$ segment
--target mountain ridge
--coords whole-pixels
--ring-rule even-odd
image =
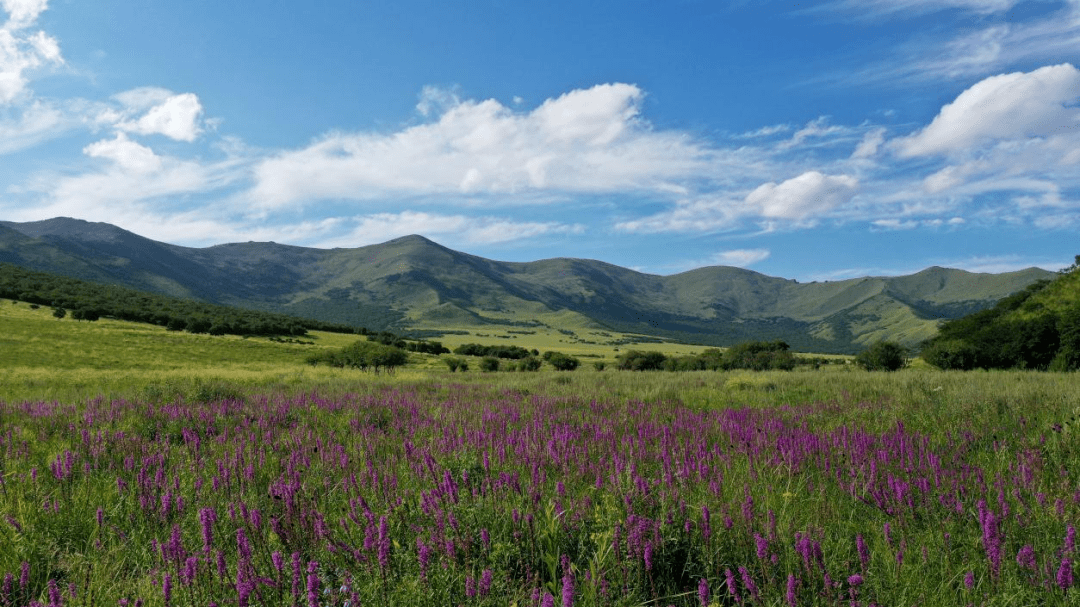
[[[569,315],[582,325],[722,346],[748,339],[785,339],[799,350],[848,353],[886,337],[912,346],[934,334],[938,321],[976,311],[1053,273],[1036,268],[1001,274],[983,274],[932,266],[912,275],[804,283],[727,265],[698,268],[667,276],[643,273],[601,261],[572,258],[555,258],[524,262],[497,261],[456,251],[420,235],[403,236],[383,243],[354,248],[317,249],[274,243],[227,243],[199,249],[154,241],[113,225],[68,218],[22,223],[0,221],[0,260],[39,270],[211,302],[366,326],[399,330],[495,325],[537,326]]]

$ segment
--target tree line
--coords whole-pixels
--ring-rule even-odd
[[[262,336],[281,335],[301,336],[312,330],[345,333],[367,333],[366,329],[267,312],[243,309],[139,291],[122,286],[97,283],[31,270],[7,263],[0,263],[0,298],[53,307],[56,318],[70,317],[76,320],[94,321],[104,317],[163,326],[171,330],[218,335]]]
[[[941,369],[1030,369],[1064,371],[1080,369],[1080,269],[1075,263],[1054,281],[1039,281],[1016,293],[1001,300],[991,308],[942,324],[937,335],[922,344],[920,358]]]

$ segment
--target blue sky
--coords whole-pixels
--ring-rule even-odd
[[[30,0],[0,0],[0,220],[27,221],[63,216],[108,222],[158,240],[193,246],[253,240],[319,247],[357,247],[416,232],[461,251],[512,262],[557,257],[593,258],[662,275],[706,265],[737,265],[775,276],[808,280],[909,273],[935,264],[991,273],[1038,265],[1053,270],[1070,264],[1080,247],[1080,1],[960,0],[835,0],[822,2],[593,0],[589,2],[484,0],[461,3],[409,0],[381,2]]]

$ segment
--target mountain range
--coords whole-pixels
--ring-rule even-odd
[[[176,296],[399,332],[452,330],[471,327],[498,326],[605,329],[712,345],[727,345],[749,339],[783,339],[800,351],[848,353],[885,338],[913,346],[934,335],[939,322],[987,308],[996,301],[1054,273],[1036,268],[1002,274],[981,274],[935,266],[911,275],[803,283],[733,267],[706,267],[668,276],[650,275],[595,260],[559,258],[528,262],[502,262],[458,252],[419,236],[408,236],[365,247],[322,249],[253,242],[191,248],[154,241],[112,225],[67,218],[21,223],[0,221],[0,260],[32,269]]]

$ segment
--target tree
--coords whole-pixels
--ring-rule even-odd
[[[897,343],[888,341],[883,341],[874,344],[857,355],[855,359],[856,364],[869,371],[896,371],[907,365],[907,349]]]
[[[58,319],[63,319],[67,315],[67,311],[63,307],[59,307],[54,308],[53,312],[53,316]]]

